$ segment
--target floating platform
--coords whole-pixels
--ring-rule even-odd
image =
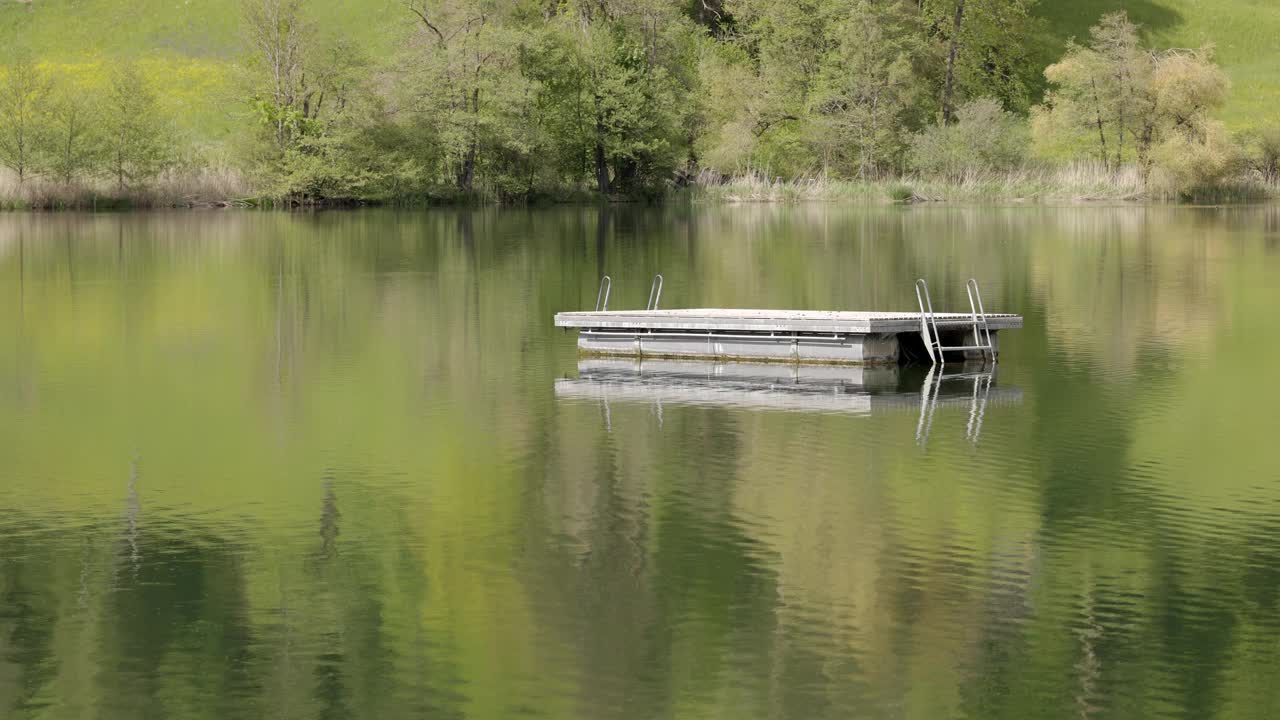
[[[578,349],[588,355],[772,362],[851,364],[895,364],[917,359],[929,362],[940,345],[951,360],[984,358],[984,350],[994,357],[998,352],[998,331],[1022,328],[1022,317],[1013,314],[965,313],[880,312],[731,309],[638,310],[563,312],[555,315],[555,326],[579,330]]]

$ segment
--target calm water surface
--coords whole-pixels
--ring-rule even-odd
[[[279,214],[202,212],[101,216],[0,214],[0,718],[96,718],[1271,718],[1280,715],[1280,389],[1280,208],[690,207]],[[725,367],[578,363],[573,337],[551,327],[555,311],[593,306],[600,274],[614,276],[613,308],[643,307],[653,273],[665,274],[664,306],[912,309],[912,279],[928,277],[940,302],[955,308],[970,274],[981,280],[989,309],[1024,313],[1026,329],[1005,334],[1000,368],[978,394],[969,379],[952,380],[935,405],[918,369],[793,373]]]

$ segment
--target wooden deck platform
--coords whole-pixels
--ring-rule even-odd
[[[555,315],[555,326],[579,330],[578,347],[584,354],[821,363],[878,364],[897,363],[918,344],[923,354],[922,317],[919,312],[825,311],[705,308],[689,309],[564,312]],[[973,315],[965,313],[936,313],[937,325],[950,344],[973,345]],[[986,314],[993,341],[1001,330],[1022,328],[1022,318],[1014,314]]]
[[[689,309],[562,312],[555,316],[556,327],[600,329],[622,329],[774,332],[779,333],[831,333],[854,334],[916,332],[921,329],[921,314],[917,312],[811,311],[802,310],[724,309]],[[1022,328],[1022,317],[1009,314],[987,314],[987,320],[992,331]],[[972,315],[957,313],[935,313],[940,325],[947,324],[972,325]]]

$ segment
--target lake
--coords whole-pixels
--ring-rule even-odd
[[[1280,361],[1280,206],[713,206],[269,213],[204,211],[122,215],[0,214],[0,717],[11,718],[1106,718],[1270,718],[1280,715],[1280,467],[1276,369]],[[654,273],[665,275],[662,306],[914,310],[914,278],[928,278],[938,309],[965,309],[964,280],[978,278],[989,310],[1024,314],[1025,329],[1002,333],[1000,365],[940,381],[916,367],[874,369],[579,361],[574,336],[552,327],[555,311],[593,308],[601,275],[613,276],[612,308],[644,307]]]

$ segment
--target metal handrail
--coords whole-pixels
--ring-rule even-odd
[[[987,315],[983,306],[979,288],[976,279],[970,278],[966,285],[966,290],[969,295],[971,307],[974,311],[975,320],[974,327],[974,340],[978,343],[985,342],[994,363],[995,357],[994,345],[991,337]],[[980,337],[978,322],[980,318],[982,334]]]
[[[915,284],[915,290],[921,314],[922,333],[925,340],[926,349],[933,364],[944,364],[940,347],[940,339],[938,333],[936,319],[932,306],[931,299],[927,283],[923,278],[918,278]],[[936,358],[934,350],[935,346],[939,346]]]
[[[606,275],[602,277],[595,307],[595,311],[607,311],[607,305],[612,286],[612,281],[610,276]]]
[[[944,346],[938,329],[939,323],[934,312],[928,287],[924,279],[917,279],[915,286],[917,300],[921,314],[921,330],[930,359],[934,364],[945,366],[945,352],[977,350],[982,351],[984,361],[989,356],[994,363],[996,356],[988,319],[976,279],[970,277],[965,286],[972,316],[968,322],[972,325],[973,344],[967,345]]]
[[[651,290],[648,302],[646,306],[646,310],[657,310],[664,283],[664,277],[660,274],[656,274],[651,285]]]

